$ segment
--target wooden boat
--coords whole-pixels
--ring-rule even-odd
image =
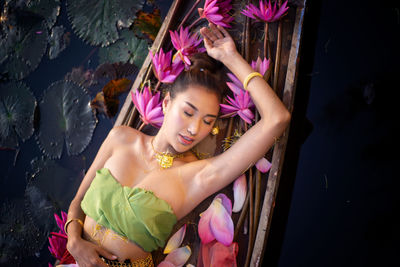
[[[279,184],[289,131],[289,126],[282,136],[267,155],[272,164],[269,173],[262,175],[252,167],[248,172],[247,177],[249,181],[249,190],[245,204],[240,214],[233,214],[232,218],[235,225],[235,235],[234,242],[238,242],[239,248],[237,259],[237,266],[261,266],[274,208],[274,204]],[[272,60],[280,59],[280,65],[274,64],[277,71],[271,84],[290,112],[292,112],[294,101],[299,60],[299,53],[302,34],[302,29],[306,0],[288,2],[290,7],[286,16],[278,22],[270,23],[268,33]],[[252,22],[239,13],[249,1],[232,1],[234,12],[235,22],[229,31],[236,41],[237,48],[249,62],[256,59],[258,55],[263,56],[263,43],[264,25]],[[152,46],[152,51],[158,51],[161,47],[165,47],[170,42],[168,30],[177,28],[183,16],[193,5],[194,1],[174,0]],[[197,229],[200,213],[207,209],[214,196],[214,194],[201,203],[197,208],[184,218],[176,225],[175,230],[179,229],[185,222],[188,227],[183,245],[188,244],[193,252],[188,262],[196,266],[200,244]],[[238,120],[231,119],[219,120],[219,125],[222,130],[218,136],[203,142],[201,153],[215,154],[221,152],[221,147],[224,137],[232,135],[233,129],[239,127]],[[140,124],[140,120],[129,93],[114,125],[127,125],[138,128]],[[151,59],[147,56],[131,89],[134,93],[146,80],[156,81],[152,72]],[[152,254],[156,265],[165,257],[160,249]],[[230,185],[221,191],[232,199],[232,186]],[[148,133],[154,133],[154,129],[144,127],[144,131]],[[280,56],[276,56],[277,46],[280,51]],[[254,183],[256,189],[254,193]]]

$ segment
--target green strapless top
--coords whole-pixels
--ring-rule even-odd
[[[81,203],[81,207],[85,214],[92,218],[99,224],[112,230],[122,236],[124,236],[138,245],[145,251],[150,252],[164,246],[166,240],[169,236],[177,220],[170,205],[165,201],[159,198],[151,191],[140,188],[134,188],[123,186],[115,179],[107,168],[102,168],[96,172],[95,176]]]

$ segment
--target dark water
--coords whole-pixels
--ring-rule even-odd
[[[399,50],[400,16],[398,7],[382,7],[375,2],[365,1],[309,1],[309,7],[306,13],[304,39],[292,126],[289,139],[288,151],[277,199],[271,232],[264,260],[264,266],[399,266],[398,259],[400,232],[397,217],[400,203],[398,166],[400,166],[399,145],[400,130],[398,117],[400,70],[399,65],[400,55]]]

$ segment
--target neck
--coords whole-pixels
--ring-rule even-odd
[[[154,150],[155,150],[160,153],[167,152],[165,153],[169,153],[173,155],[180,154],[165,140],[167,140],[164,136],[163,131],[160,130],[154,138],[152,142],[153,142],[153,144]]]

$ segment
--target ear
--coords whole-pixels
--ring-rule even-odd
[[[167,111],[169,106],[170,106],[171,102],[170,92],[167,92],[162,102],[162,105],[163,111],[165,111],[163,110]]]

